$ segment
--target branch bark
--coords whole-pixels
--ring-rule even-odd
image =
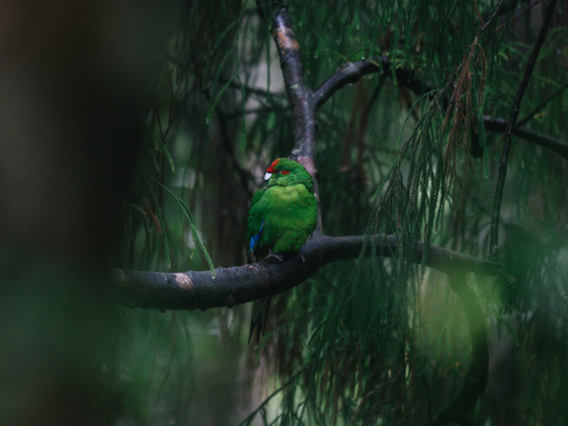
[[[300,55],[300,47],[296,39],[287,10],[281,1],[267,1],[257,0],[258,8],[269,15],[272,36],[276,44],[280,59],[280,63],[286,90],[292,109],[294,119],[295,143],[291,157],[297,160],[306,158],[310,164],[305,165],[310,173],[315,172],[314,158],[316,133],[315,116],[315,110],[312,91],[305,87],[303,76],[303,67]]]
[[[145,308],[194,310],[221,307],[230,307],[280,293],[299,285],[326,264],[337,261],[357,258],[360,254],[370,257],[373,247],[378,257],[392,257],[400,246],[397,237],[393,235],[356,236],[333,237],[324,235],[318,235],[306,243],[301,250],[301,254],[286,258],[282,263],[270,263],[262,262],[233,267],[220,267],[216,269],[216,277],[212,279],[210,271],[190,271],[175,273],[115,270],[115,277],[119,284],[121,298],[126,305]],[[500,275],[502,271],[499,265],[440,247],[430,246],[426,251],[423,242],[416,242],[415,257],[409,261],[428,266],[446,273],[451,273],[455,271],[472,272],[482,275],[491,276]]]
[[[320,86],[314,93],[314,99],[316,110],[320,107],[338,90],[345,86],[356,82],[365,75],[373,73],[380,73],[384,75],[394,75],[398,84],[408,88],[418,95],[428,92],[431,88],[429,84],[425,84],[415,77],[414,72],[402,68],[392,69],[392,64],[389,58],[385,56],[375,58],[347,63],[324,82]]]
[[[374,73],[379,73],[386,76],[391,76],[396,79],[398,85],[404,86],[419,96],[432,90],[431,84],[422,82],[412,71],[401,68],[392,69],[392,64],[389,58],[385,56],[379,56],[371,59],[348,63],[338,70],[316,89],[313,93],[313,101],[316,111],[336,92],[345,86],[359,81],[363,76]],[[556,153],[568,161],[568,143],[552,137],[528,130],[519,127],[531,118],[532,114],[518,122],[515,126],[511,126],[511,131],[513,135],[539,145]],[[493,118],[488,116],[484,118],[485,130],[497,132],[507,132],[509,121],[501,118]],[[485,28],[493,17],[502,13],[508,8],[516,6],[516,2],[510,2],[505,6],[500,6],[495,9],[492,15],[485,18],[489,20],[484,26]],[[553,97],[565,90],[566,86],[563,86],[543,103],[544,106]]]
[[[313,96],[316,109],[322,106],[333,94],[346,85],[355,83],[365,75],[377,73],[387,76],[395,75],[398,84],[407,88],[417,95],[422,95],[432,90],[431,84],[423,82],[415,76],[411,70],[399,69],[392,70],[390,59],[385,55],[376,60],[372,59],[349,63],[340,69],[330,77],[315,91]],[[568,143],[556,138],[519,127],[529,120],[523,119],[512,130],[513,135],[534,143],[556,153],[568,161]],[[485,129],[494,132],[506,132],[509,121],[498,117],[484,116]],[[565,90],[563,86],[558,92]]]
[[[528,130],[516,127],[512,129],[512,134],[518,137],[535,143],[554,152],[568,161],[568,143],[552,137]],[[506,119],[495,117],[484,117],[484,124],[486,130],[497,132],[505,132],[509,123]]]

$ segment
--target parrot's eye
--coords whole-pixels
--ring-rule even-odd
[[[290,171],[288,170],[280,170],[279,172],[284,175],[286,175],[290,174]]]

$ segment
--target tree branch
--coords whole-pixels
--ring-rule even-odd
[[[556,153],[568,161],[568,143],[552,137],[528,130],[516,127],[512,130],[512,134],[520,138],[531,141]],[[498,132],[505,132],[509,122],[502,118],[494,118],[486,116],[484,119],[484,123],[486,130]]]
[[[284,100],[284,94],[279,92],[274,92],[258,87],[254,87],[246,85],[236,81],[232,78],[228,79],[220,78],[219,81],[224,84],[228,82],[230,88],[240,91],[243,90],[248,93],[252,94],[256,96],[271,99],[280,99]]]
[[[354,83],[365,75],[373,73],[380,73],[387,76],[392,74],[391,63],[388,57],[382,56],[379,61],[371,60],[365,60],[347,64],[324,82],[314,93],[314,101],[316,109],[323,105],[334,93],[346,85]],[[568,160],[568,143],[558,139],[532,131],[518,128],[534,114],[531,113],[511,130],[513,135],[539,145],[556,153]],[[422,95],[433,89],[430,84],[425,84],[415,77],[414,72],[404,69],[394,70],[398,84],[406,87],[411,90],[417,95]],[[496,117],[484,116],[485,130],[497,132],[505,132],[509,122],[505,119]],[[539,109],[553,98],[567,88],[565,84],[534,110]]]
[[[491,12],[486,12],[483,16],[484,21],[488,21],[491,17],[492,15],[501,16],[517,8],[518,4],[518,0],[511,0],[507,2],[503,2],[503,4],[499,7],[498,7],[496,13],[495,11]],[[530,0],[522,0],[521,3],[529,3]]]
[[[243,188],[249,200],[252,199],[253,194],[249,186],[249,182],[253,182],[253,178],[250,173],[242,168],[237,160],[227,125],[226,121],[224,120],[225,114],[218,105],[214,108],[219,119],[219,127],[222,144],[227,154]]]
[[[522,119],[518,121],[516,127],[520,127],[525,124],[533,118],[549,103],[556,97],[562,93],[562,92],[568,88],[568,83],[565,83],[542,102],[529,113]]]
[[[293,109],[295,128],[295,145],[291,157],[300,160],[315,178],[317,174],[314,159],[316,134],[315,133],[315,112],[340,89],[349,84],[355,83],[365,75],[373,73],[381,73],[387,76],[395,76],[398,85],[406,87],[417,95],[422,95],[432,90],[431,84],[423,82],[415,76],[413,71],[401,68],[393,70],[392,63],[389,58],[385,56],[354,62],[347,63],[324,82],[313,92],[306,88],[303,81],[301,60],[299,52],[300,48],[295,38],[286,9],[277,2],[273,1],[268,1],[270,7],[274,7],[272,18],[273,27],[272,34],[276,42],[281,60],[281,65],[289,100]],[[512,127],[512,134],[516,136],[535,143],[556,153],[568,160],[568,144],[560,140],[528,130],[522,129],[518,125]],[[485,129],[492,131],[506,132],[508,121],[503,119],[485,117]],[[501,13],[507,7],[499,7],[494,10],[493,15]],[[266,9],[265,4],[260,0],[256,0],[260,5]],[[508,5],[517,5],[514,1]],[[491,15],[485,19],[492,19]],[[559,91],[564,90],[563,86]]]
[[[120,284],[120,295],[126,305],[145,308],[168,309],[205,309],[219,307],[230,307],[280,293],[299,285],[326,264],[337,261],[357,258],[360,254],[370,257],[373,247],[378,257],[391,257],[396,253],[399,244],[396,236],[392,235],[356,236],[333,237],[324,235],[318,235],[306,243],[301,250],[302,259],[299,255],[286,258],[282,263],[270,263],[262,262],[233,267],[220,267],[216,269],[216,277],[212,279],[210,271],[192,271],[173,273],[115,270],[115,278]],[[499,265],[436,246],[430,246],[426,251],[424,264],[446,273],[455,271],[472,272],[482,275],[493,276],[503,273]],[[422,242],[416,242],[415,258],[410,261],[420,264],[426,250]]]
[[[532,50],[527,63],[524,74],[516,94],[512,105],[510,118],[507,124],[505,135],[505,141],[500,161],[498,178],[493,207],[490,234],[490,249],[493,255],[497,252],[499,223],[502,199],[507,170],[508,160],[512,143],[512,136],[519,113],[521,102],[530,79],[542,46],[551,23],[556,3],[556,0],[551,0],[542,26],[535,44]]]
[[[358,81],[365,75],[377,73],[387,76],[394,74],[398,85],[404,86],[418,95],[422,95],[432,90],[431,84],[423,82],[415,76],[414,72],[401,68],[392,70],[392,63],[386,55],[377,58],[347,63],[324,82],[313,94],[313,100],[316,110],[320,108],[336,92],[348,84],[352,84]],[[568,161],[568,143],[555,138],[518,127],[528,121],[532,116],[552,99],[566,89],[567,85],[564,85],[548,98],[531,113],[511,129],[513,135],[537,144],[558,154]],[[484,122],[486,130],[506,133],[509,121],[501,118],[492,118],[486,115]],[[503,8],[498,8],[492,14],[498,14]],[[510,5],[517,4],[511,1]]]
[[[394,75],[398,84],[408,88],[418,95],[425,93],[431,89],[430,84],[423,84],[420,80],[415,77],[414,72],[401,68],[392,70],[392,64],[389,58],[385,56],[347,63],[324,82],[320,86],[314,93],[314,99],[316,110],[320,107],[338,90],[348,84],[356,82],[365,75],[373,73],[380,73],[384,75]]]
[[[279,55],[286,91],[291,105],[294,118],[295,142],[291,157],[295,159],[306,158],[311,164],[306,165],[301,161],[311,173],[315,171],[314,158],[316,133],[315,122],[315,110],[312,98],[312,92],[305,87],[303,77],[303,68],[300,55],[300,47],[295,37],[291,22],[286,8],[281,1],[271,0],[256,0],[260,10],[268,14],[271,25],[271,30]]]

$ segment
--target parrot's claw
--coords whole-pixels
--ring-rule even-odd
[[[272,261],[271,263],[282,263],[284,260],[284,256],[270,252],[264,259],[264,260],[269,262]]]

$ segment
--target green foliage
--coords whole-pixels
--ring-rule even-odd
[[[275,301],[272,331],[264,340],[261,365],[268,364],[270,390],[251,379],[238,381],[247,410],[243,413],[235,401],[225,404],[233,424],[244,418],[268,424],[418,424],[427,422],[449,403],[463,385],[472,350],[463,309],[444,276],[413,262],[415,239],[482,257],[488,257],[488,232],[503,134],[485,131],[483,116],[507,118],[540,23],[533,9],[507,8],[485,27],[498,1],[377,1],[331,0],[314,6],[302,0],[287,2],[302,54],[307,86],[315,88],[345,62],[387,54],[395,66],[410,69],[433,89],[419,96],[398,85],[394,76],[371,75],[336,93],[318,113],[317,164],[319,176],[319,198],[324,231],[331,235],[397,233],[402,248],[389,260],[374,256],[329,265],[305,283]],[[136,185],[139,199],[129,201],[122,265],[141,269],[182,270],[243,263],[246,256],[246,216],[251,195],[261,182],[263,172],[273,158],[288,156],[293,144],[292,118],[284,94],[276,53],[265,22],[259,19],[253,2],[196,2],[181,5],[179,32],[162,58],[163,68],[156,78],[158,93],[147,123],[154,133],[141,159]],[[505,413],[527,424],[563,424],[568,421],[559,401],[566,400],[568,312],[566,279],[568,214],[565,184],[568,168],[565,159],[533,143],[515,137],[503,203],[499,260],[514,279],[509,282],[468,277],[467,283],[481,299],[490,331],[501,336],[492,341],[492,356],[503,349],[512,365],[510,381],[522,380],[522,385],[490,382],[486,398],[480,400],[469,417],[477,424],[498,424]],[[176,323],[173,316],[143,313],[127,318],[137,336],[147,315],[161,331],[148,331],[150,341],[166,327],[174,342],[190,324],[192,346],[163,351],[150,367],[145,360],[125,361],[125,380],[132,384],[149,368],[155,377],[168,378],[222,364],[211,345],[199,352],[192,345],[218,335],[194,331],[210,322],[234,356],[246,353],[246,311],[237,309],[231,313],[191,313]],[[524,128],[568,141],[567,28],[557,24],[548,34],[519,113]],[[187,382],[164,379],[162,412],[148,406],[148,395],[140,397],[135,419],[160,424],[171,418],[196,420],[200,415],[184,406]],[[222,383],[235,387],[237,360]],[[255,354],[248,353],[249,364],[238,366],[252,375]],[[164,343],[144,343],[145,353]]]

